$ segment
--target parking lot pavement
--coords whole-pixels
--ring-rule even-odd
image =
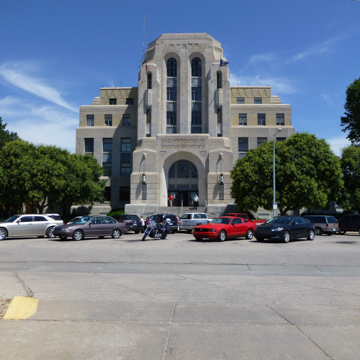
[[[0,359],[167,359],[334,359],[357,359],[360,351],[360,237],[356,233],[342,236],[319,236],[313,242],[298,241],[287,244],[276,242],[260,243],[243,239],[232,239],[223,243],[202,241],[196,242],[187,234],[171,234],[167,240],[141,242],[137,235],[123,236],[120,240],[108,239],[91,239],[80,242],[39,239],[17,239],[0,242],[0,292],[9,296],[32,294],[39,301],[36,313],[24,321],[0,320]]]

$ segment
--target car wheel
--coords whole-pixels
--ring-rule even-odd
[[[341,230],[339,232],[340,235],[344,235],[346,232],[347,231]]]
[[[135,231],[135,234],[139,234],[139,231]]]
[[[318,227],[316,227],[316,235],[322,235],[322,229]]]
[[[0,229],[0,240],[4,240],[6,238],[7,234],[6,230],[4,229]]]
[[[246,239],[252,239],[253,237],[253,230],[252,229],[248,229],[246,236]]]
[[[167,236],[166,232],[165,234],[164,232],[161,236],[161,239],[165,239]]]
[[[78,241],[82,240],[83,238],[83,232],[80,230],[75,230],[72,236],[73,240]]]
[[[313,239],[314,241],[315,235],[315,234],[313,230],[309,230],[308,236],[307,239],[312,241]]]
[[[187,230],[187,233],[190,233],[188,234],[192,233],[192,230]]]
[[[199,237],[195,237],[195,240],[201,240],[203,238]]]
[[[226,239],[226,232],[223,230],[222,229],[219,233],[218,238],[219,241],[225,241]]]
[[[105,237],[103,236],[98,236],[99,239],[103,239]]]
[[[117,229],[113,230],[112,234],[112,238],[118,239],[121,235],[121,230]]]
[[[263,242],[264,240],[264,238],[262,237],[256,237],[256,240],[259,242]]]
[[[62,240],[66,240],[68,238],[66,236],[62,235],[61,235],[58,237]]]
[[[46,236],[49,238],[53,238],[55,237],[53,233],[53,231],[55,227],[53,226],[52,226],[48,228],[46,232]]]
[[[289,231],[285,231],[284,236],[284,242],[288,243],[289,241],[290,243],[291,237],[290,233]]]

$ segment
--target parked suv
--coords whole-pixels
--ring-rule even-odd
[[[139,216],[131,214],[114,214],[116,215],[111,216],[119,222],[125,224],[127,231],[134,231],[136,235],[137,234],[141,231],[142,228],[141,223]]]
[[[339,232],[339,225],[338,221],[334,216],[324,215],[307,215],[303,217],[309,220],[309,221],[315,225],[316,235],[322,235],[323,233],[329,235]]]
[[[174,233],[178,231],[178,217],[172,214],[154,214],[149,217],[150,220],[154,220],[157,223],[161,222],[166,223],[164,222],[168,219],[170,219],[170,230],[173,234]]]
[[[339,221],[340,233],[344,234],[347,231],[360,231],[360,215],[358,214],[348,214],[342,216]]]

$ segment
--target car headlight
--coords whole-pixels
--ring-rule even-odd
[[[279,228],[272,229],[271,231],[281,231],[284,229],[281,227],[277,227]]]
[[[217,231],[214,229],[209,229],[209,232],[211,232],[215,233]]]

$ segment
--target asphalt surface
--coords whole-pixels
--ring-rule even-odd
[[[254,240],[232,239],[222,243],[214,241],[195,241],[189,233],[170,234],[167,239],[141,241],[141,235],[127,234],[118,239],[87,239],[79,242],[32,238],[26,239],[7,239],[0,242],[0,298],[12,298],[16,296],[36,299],[36,312],[24,320],[0,320],[0,359],[215,359],[360,359],[360,236],[356,233],[328,236],[317,236],[314,241],[274,242],[259,243]]]

